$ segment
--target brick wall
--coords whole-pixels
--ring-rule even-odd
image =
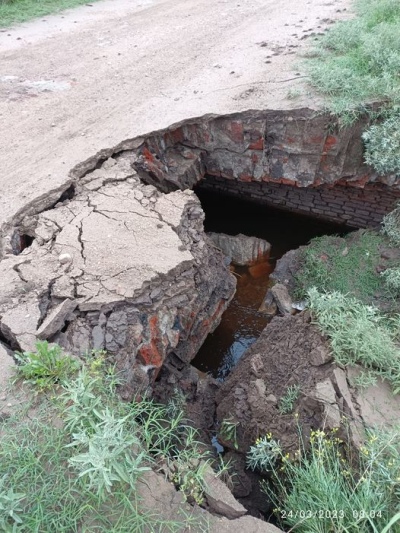
[[[308,108],[290,111],[248,111],[243,113],[218,117],[209,116],[184,122],[169,129],[149,135],[136,150],[134,166],[143,180],[166,192],[170,190],[192,188],[201,181],[201,186],[217,190],[227,194],[240,195],[260,202],[338,222],[343,222],[356,227],[373,227],[379,225],[384,215],[392,210],[400,195],[400,180],[394,175],[379,175],[364,163],[363,146],[361,135],[369,119],[365,116],[348,128],[338,129],[329,114],[318,114]]]
[[[400,199],[400,191],[394,190],[382,185],[375,185],[363,188],[339,185],[333,186],[324,185],[316,187],[301,188],[291,185],[279,184],[268,182],[244,182],[207,175],[198,186],[204,189],[212,190],[250,200],[267,205],[271,205],[295,212],[311,215],[315,217],[336,222],[342,222],[355,227],[375,227],[379,225],[384,215],[391,211]]]

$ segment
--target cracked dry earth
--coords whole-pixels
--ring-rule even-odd
[[[150,185],[144,185],[131,167],[130,157],[106,160],[103,166],[82,178],[74,196],[37,215],[24,217],[18,230],[31,236],[33,243],[18,255],[8,255],[0,264],[0,333],[11,349],[33,350],[37,338],[57,342],[71,353],[80,354],[92,348],[104,348],[115,357],[119,370],[125,373],[127,385],[123,392],[124,398],[131,398],[149,384],[148,368],[160,368],[167,354],[174,350],[177,357],[188,363],[210,330],[215,327],[234,293],[235,281],[224,263],[222,255],[206,243],[203,228],[203,212],[196,196],[190,191],[178,191],[165,195]],[[8,240],[9,245],[19,238],[14,236]]]

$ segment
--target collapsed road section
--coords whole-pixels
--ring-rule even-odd
[[[104,150],[72,170],[70,182],[64,187],[32,201],[2,228],[0,275],[0,333],[2,342],[13,350],[32,350],[38,338],[56,342],[72,353],[80,354],[91,349],[105,349],[114,356],[119,370],[124,373],[126,385],[122,393],[128,399],[149,385],[167,356],[179,366],[192,360],[205,338],[218,324],[235,291],[235,280],[223,255],[205,235],[203,225],[204,213],[192,188],[199,183],[226,193],[238,195],[295,212],[307,213],[320,219],[335,220],[357,227],[377,225],[398,200],[400,193],[394,176],[379,176],[363,164],[361,132],[366,120],[362,119],[352,127],[339,130],[329,115],[317,114],[306,108],[293,111],[253,111],[227,116],[193,119],[147,136],[122,142],[118,147]]]

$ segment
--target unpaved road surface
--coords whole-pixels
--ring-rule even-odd
[[[106,0],[0,32],[0,219],[0,226],[29,202],[66,181],[71,168],[104,148],[115,146],[123,140],[164,127],[186,118],[209,113],[227,113],[253,108],[290,108],[305,105],[318,105],[318,101],[304,91],[304,80],[296,70],[297,53],[309,43],[311,34],[320,32],[336,19],[348,15],[349,0]],[[291,100],[287,98],[289,89],[303,91],[303,95]]]

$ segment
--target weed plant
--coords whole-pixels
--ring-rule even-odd
[[[394,246],[400,246],[400,205],[397,205],[396,208],[383,218],[382,225],[382,232],[387,235],[389,239]]]
[[[234,417],[230,417],[222,421],[219,433],[222,440],[226,442],[231,442],[236,450],[237,448],[238,450],[237,431],[238,423],[232,418]]]
[[[296,454],[290,456],[274,445],[274,460],[270,460],[270,451],[268,447],[252,446],[248,455],[248,463],[254,464],[265,473],[269,475],[269,481],[262,482],[262,488],[275,507],[274,512],[283,527],[290,527],[301,533],[360,533],[381,532],[395,515],[400,505],[400,469],[399,428],[388,431],[371,431],[359,454],[351,450],[337,437],[335,430],[330,433],[320,430],[311,432],[309,449],[307,451],[301,439]],[[270,434],[264,440],[274,442]],[[394,533],[400,531],[400,528],[390,530]]]
[[[267,471],[273,470],[278,459],[280,459],[282,455],[282,449],[279,442],[272,438],[272,434],[268,434],[265,436],[257,439],[254,445],[250,447],[246,460],[247,467],[254,471],[254,470]]]
[[[384,279],[385,284],[390,294],[395,297],[400,297],[400,267],[393,267],[386,270],[381,274]]]
[[[36,352],[31,352],[15,353],[15,357],[19,363],[17,377],[34,386],[38,392],[42,392],[51,389],[55,386],[60,385],[65,385],[70,377],[79,369],[81,365],[77,360],[63,354],[60,346],[54,344],[50,344],[46,341],[36,343]]]
[[[300,385],[290,385],[287,389],[285,394],[281,398],[279,402],[278,409],[281,414],[288,414],[292,412],[294,408],[295,403],[299,397],[300,391]]]

